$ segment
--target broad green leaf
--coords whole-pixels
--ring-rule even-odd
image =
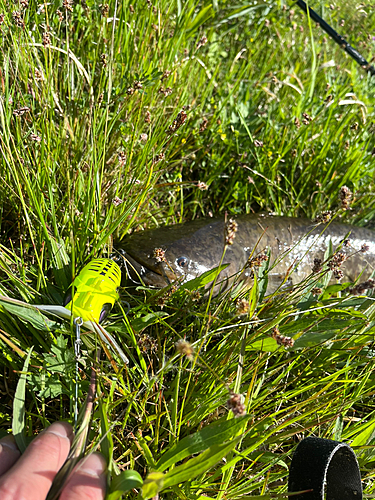
[[[226,268],[230,264],[224,264],[212,269],[193,279],[188,281],[180,286],[177,293],[183,290],[195,290],[204,286],[212,282],[219,273]]]
[[[43,355],[49,372],[62,374],[66,374],[71,371],[74,367],[74,351],[72,348],[68,349],[67,346],[69,340],[62,335],[59,335],[56,340],[56,344],[51,344],[51,353]]]
[[[255,342],[248,346],[246,346],[246,350],[253,350],[265,352],[273,352],[280,348],[280,347],[274,339],[270,337],[260,340]]]
[[[38,391],[37,393],[39,398],[53,398],[58,396],[63,393],[63,387],[61,382],[58,376],[54,374],[50,376],[44,372],[45,373],[36,373],[32,374],[28,381],[30,387],[34,392]]]
[[[307,347],[311,347],[325,342],[337,335],[349,335],[346,331],[348,327],[354,327],[358,326],[358,320],[331,319],[325,319],[305,333],[295,341],[293,349],[297,349]]]
[[[59,327],[59,323],[55,321],[49,319],[34,307],[26,303],[23,305],[19,304],[20,301],[16,301],[10,298],[6,297],[0,297],[0,303],[3,308],[10,313],[33,325],[37,330],[48,331],[55,328]]]
[[[125,493],[135,488],[141,488],[143,484],[143,481],[139,473],[133,470],[127,470],[122,472],[117,476],[114,477],[111,483],[110,490],[106,500],[117,500]]]
[[[144,500],[155,497],[158,493],[163,488],[165,475],[161,472],[153,471],[148,474],[143,483],[142,490],[142,496]]]
[[[166,474],[164,478],[164,488],[170,487],[189,480],[193,479],[199,475],[205,473],[214,466],[231,451],[232,451],[242,437],[240,436],[227,443],[212,446],[198,456],[176,467]]]
[[[30,360],[33,349],[33,347],[31,347],[25,360],[20,378],[18,382],[14,398],[13,408],[12,429],[13,434],[18,447],[22,454],[24,452],[27,446],[24,429],[25,429],[25,405],[26,385],[27,373]]]
[[[355,437],[351,444],[351,446],[362,446],[367,444],[373,439],[375,432],[375,420],[371,421],[368,426],[359,434]]]
[[[149,326],[159,322],[162,317],[168,316],[168,313],[162,311],[158,311],[154,313],[145,314],[147,315],[137,318],[131,322],[131,326],[133,327],[135,331],[140,332]]]
[[[344,283],[339,283],[327,286],[327,288],[325,289],[321,299],[322,300],[329,298],[330,296],[348,288],[348,287],[352,285],[352,283],[346,282]]]
[[[245,416],[229,420],[223,419],[205,427],[200,431],[185,437],[163,455],[156,465],[157,470],[164,471],[175,463],[183,460],[187,457],[205,450],[216,443],[223,443],[235,437],[240,430],[245,426],[246,422],[250,419],[250,414]]]

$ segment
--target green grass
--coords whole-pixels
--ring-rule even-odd
[[[338,189],[345,184],[356,194],[350,210],[337,212],[342,221],[368,226],[374,217],[375,127],[374,82],[302,13],[283,2],[175,1],[134,2],[132,8],[127,0],[110,0],[108,17],[103,16],[99,1],[73,2],[72,13],[55,1],[44,4],[31,0],[25,10],[0,0],[2,50],[0,57],[0,232],[0,293],[33,304],[61,304],[66,289],[83,264],[95,256],[110,256],[115,240],[137,229],[179,222],[203,216],[267,211],[292,216],[314,217],[323,211],[338,209]],[[106,326],[130,359],[130,366],[115,370],[104,354],[97,368],[97,398],[90,423],[88,452],[99,447],[108,459],[112,480],[122,471],[124,498],[141,498],[140,486],[145,477],[144,498],[159,494],[162,499],[232,499],[286,492],[288,465],[297,440],[310,434],[350,442],[356,447],[366,494],[375,493],[372,468],[375,457],[372,446],[375,425],[373,351],[375,312],[372,297],[352,297],[334,287],[315,297],[310,292],[313,280],[290,296],[281,295],[275,300],[260,298],[265,278],[259,279],[259,287],[244,293],[251,304],[249,315],[238,316],[233,296],[197,301],[188,293],[171,294],[161,310],[153,290],[143,289],[136,295],[123,288],[120,296],[131,305],[128,315],[122,301],[117,304]],[[56,419],[74,420],[74,327],[23,310],[0,308],[1,388],[0,421],[3,432],[11,430],[13,412],[25,412],[25,431],[28,438]],[[369,3],[357,10],[355,2],[315,2],[309,4],[370,61],[375,55],[375,14]],[[94,351],[85,342],[80,363],[79,398],[83,405],[89,386]],[[32,346],[24,405],[13,407],[15,391],[29,350]],[[247,416],[234,419],[226,404],[232,392],[242,394]],[[294,349],[279,348],[272,336],[273,327],[296,339]],[[176,351],[175,343],[184,338],[195,347],[189,358]],[[21,10],[25,29],[16,25],[12,11]],[[165,473],[163,486],[159,476],[147,475],[153,470]],[[49,32],[50,44],[43,46],[43,34]]]

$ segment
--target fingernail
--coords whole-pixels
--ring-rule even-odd
[[[51,433],[57,435],[57,436],[70,439],[72,437],[73,433],[71,426],[67,423],[59,422],[55,422],[49,427],[44,431],[47,433]]]
[[[80,468],[80,471],[86,474],[88,474],[94,477],[98,477],[104,472],[106,465],[104,458],[100,454],[94,453],[84,459]]]
[[[10,449],[13,451],[19,451],[13,436],[5,436],[5,437],[1,439],[0,444],[2,446]]]

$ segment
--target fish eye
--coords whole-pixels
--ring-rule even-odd
[[[187,267],[189,263],[189,259],[186,257],[182,257],[184,256],[180,257],[179,257],[176,262],[178,266],[182,268],[186,268]]]

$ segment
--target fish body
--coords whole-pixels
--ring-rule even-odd
[[[327,225],[317,225],[306,219],[257,214],[236,216],[238,228],[232,245],[226,247],[223,263],[229,265],[218,275],[218,281],[226,286],[242,270],[241,279],[248,279],[252,271],[244,269],[249,257],[267,249],[270,253],[270,264],[268,293],[274,291],[287,277],[290,284],[298,283],[311,273],[315,258],[323,260],[325,252],[330,242],[335,250],[347,236],[349,243],[343,250],[349,258],[341,266],[344,281],[354,281],[362,273],[363,280],[369,277],[375,265],[375,232],[364,228],[333,222]],[[198,219],[191,222],[142,231],[126,237],[115,246],[123,254],[129,276],[135,281],[140,278],[144,284],[156,287],[162,287],[176,280],[183,282],[190,280],[219,265],[223,256],[224,246],[225,222],[223,217],[215,219]],[[368,249],[365,253],[361,252],[366,244]],[[164,254],[164,261],[159,257]]]

